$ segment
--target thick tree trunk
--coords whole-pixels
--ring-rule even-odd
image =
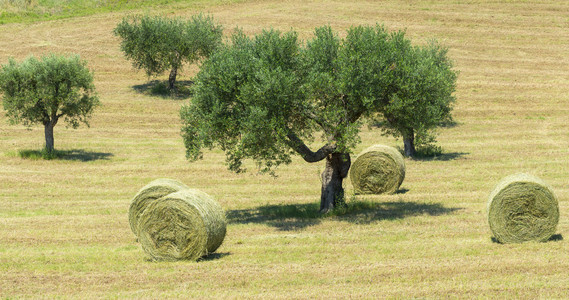
[[[168,85],[169,90],[174,90],[175,88],[175,83],[177,75],[177,67],[173,67],[169,75],[169,87]]]
[[[414,143],[414,133],[413,129],[409,129],[403,136],[404,146],[404,152],[405,156],[410,157],[416,156],[415,155],[416,151]]]
[[[326,158],[326,167],[322,175],[322,184],[320,213],[326,213],[345,203],[343,185],[342,187],[343,180],[348,174],[351,163],[349,154],[345,153],[331,153]]]
[[[53,122],[46,122],[44,125],[45,138],[46,144],[45,143],[45,148],[48,153],[52,153],[54,149],[54,140],[53,129],[55,125]]]
[[[322,175],[321,203],[320,208],[320,213],[326,213],[345,203],[343,185],[342,187],[343,179],[347,177],[349,169],[351,165],[350,156],[348,153],[335,153],[336,147],[335,143],[327,144],[323,146],[315,152],[311,151],[297,135],[291,129],[287,134],[288,141],[286,141],[291,148],[302,156],[305,161],[311,163],[326,159],[326,167]]]

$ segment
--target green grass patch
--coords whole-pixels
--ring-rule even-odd
[[[55,150],[50,152],[45,149],[41,149],[43,150],[22,150],[18,151],[19,158],[20,157],[26,159],[36,160],[43,159],[47,160],[58,159],[63,158],[64,154],[63,152],[59,150]]]
[[[177,3],[182,3],[189,6],[208,5],[219,3],[232,3],[238,1],[226,0],[217,0],[213,1],[197,0],[97,0],[0,0],[0,24],[17,23],[25,23],[50,20],[62,19],[80,16],[87,16],[95,14],[137,9],[148,9],[166,6]]]

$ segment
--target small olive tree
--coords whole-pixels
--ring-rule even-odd
[[[382,120],[379,124],[387,134],[403,138],[405,155],[411,157],[415,156],[417,142],[424,145],[434,142],[434,129],[439,126],[452,120],[451,113],[455,98],[453,94],[456,86],[457,72],[452,69],[452,63],[447,56],[447,49],[440,46],[436,42],[432,42],[426,46],[413,46],[407,41],[399,46],[397,59],[393,66],[395,80],[392,84],[392,89],[389,99],[381,109]]]
[[[44,125],[45,133],[45,148],[49,154],[54,148],[54,140],[53,129],[60,119],[64,119],[71,127],[77,128],[81,122],[87,125],[94,108],[100,104],[95,92],[95,87],[93,83],[93,74],[86,68],[86,62],[76,55],[68,57],[53,54],[43,57],[39,60],[32,56],[18,64],[13,58],[0,69],[0,93],[3,93],[3,105],[9,121],[15,124],[20,123],[30,126],[38,123]]]
[[[185,62],[191,64],[198,61],[202,58],[207,57],[221,45],[222,37],[222,26],[214,24],[212,16],[193,15],[189,21],[178,18],[170,18],[158,16],[138,16],[126,17],[114,28],[114,34],[121,38],[121,49],[127,58],[131,60],[135,68],[145,70],[148,76],[157,76],[170,69],[169,80],[169,89],[174,89],[177,74]]]
[[[298,154],[307,162],[326,161],[326,166],[322,174],[320,212],[328,212],[344,202],[343,180],[347,175],[351,164],[350,154],[359,141],[359,132],[364,119],[370,118],[382,112],[398,90],[397,63],[403,54],[400,49],[409,43],[402,31],[389,33],[383,26],[359,26],[349,29],[345,38],[341,39],[328,27],[317,28],[313,38],[303,45],[298,40],[295,32],[282,34],[276,30],[264,31],[253,38],[249,38],[238,32],[232,36],[232,44],[223,48],[205,61],[196,77],[193,98],[181,110],[183,125],[182,131],[188,158],[193,161],[201,157],[203,148],[219,147],[226,152],[229,169],[241,172],[243,159],[252,157],[262,171],[270,171],[278,165],[291,162],[291,155]],[[310,145],[318,145],[314,151]]]

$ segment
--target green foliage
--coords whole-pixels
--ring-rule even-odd
[[[360,119],[380,110],[389,100],[391,83],[395,81],[393,68],[396,45],[402,36],[402,32],[388,33],[383,26],[360,26],[349,29],[346,39],[340,39],[328,26],[315,29],[315,37],[302,46],[295,32],[281,33],[275,30],[265,31],[251,39],[238,32],[232,36],[232,44],[220,50],[204,63],[195,80],[194,96],[190,103],[182,108],[181,115],[184,125],[182,130],[188,158],[192,161],[201,157],[201,148],[218,146],[226,152],[230,170],[241,171],[241,161],[245,158],[253,158],[264,172],[280,164],[291,162],[290,155],[296,152],[305,157],[308,150],[304,143],[314,141],[316,132],[323,132],[320,141],[325,144],[316,154],[332,148],[335,153],[349,153],[359,141]],[[319,161],[326,156],[317,156]]]
[[[171,69],[171,88],[176,76],[177,70],[182,68],[183,63],[194,63],[202,58],[207,57],[221,45],[222,33],[222,26],[214,24],[212,17],[200,14],[192,16],[189,21],[178,18],[171,18],[156,16],[141,16],[125,17],[114,30],[114,34],[121,38],[121,49],[127,58],[132,60],[134,68],[144,69],[148,76],[157,76]]]
[[[305,54],[305,67],[309,72],[305,86],[307,93],[307,97],[313,100],[312,111],[317,114],[315,119],[321,126],[327,136],[331,136],[337,144],[338,152],[350,152],[360,140],[358,136],[361,123],[361,117],[367,117],[380,110],[388,100],[391,83],[395,80],[392,66],[395,59],[396,46],[403,34],[401,31],[389,33],[384,26],[361,26],[350,28],[345,39],[341,40],[327,27],[317,28],[315,32],[315,38],[307,43]]]
[[[294,128],[305,136],[311,132],[312,124],[302,115],[302,111],[309,111],[302,92],[302,71],[299,48],[296,34],[292,32],[282,35],[277,31],[266,31],[251,39],[238,32],[233,37],[233,45],[223,48],[204,63],[195,80],[194,87],[194,96],[190,104],[182,108],[181,113],[184,124],[183,133],[189,159],[196,159],[200,157],[202,147],[220,146],[227,154],[227,160],[231,170],[241,171],[241,162],[243,158],[249,157],[264,165],[265,171],[276,165],[290,162],[291,151],[285,142],[288,129]]]
[[[397,59],[393,66],[395,74],[395,80],[392,84],[389,100],[381,110],[381,125],[385,133],[406,138],[415,136],[417,145],[428,147],[434,143],[434,128],[450,122],[452,120],[451,113],[455,99],[453,95],[455,89],[457,74],[452,68],[452,63],[447,56],[447,49],[432,41],[428,46],[411,46],[409,42],[403,40],[397,47]]]
[[[9,120],[14,124],[21,123],[27,126],[50,123],[54,126],[62,116],[72,128],[77,128],[81,122],[87,125],[94,108],[100,104],[95,92],[95,87],[93,83],[93,74],[87,69],[85,61],[75,54],[68,57],[52,54],[43,57],[39,60],[32,56],[18,64],[13,58],[0,69],[0,90],[3,94],[3,105]]]
[[[193,100],[180,111],[184,124],[182,130],[188,158],[192,161],[201,157],[201,148],[218,146],[226,152],[229,169],[240,172],[243,158],[253,158],[264,172],[291,160],[290,155],[296,152],[306,158],[308,149],[305,143],[314,141],[316,132],[323,132],[320,142],[331,147],[335,153],[350,153],[359,141],[359,132],[363,118],[381,116],[384,120],[384,131],[397,135],[410,131],[417,134],[417,143],[428,151],[441,151],[435,145],[432,129],[443,122],[450,120],[456,76],[446,50],[434,42],[425,47],[412,46],[403,31],[389,32],[381,25],[351,27],[343,40],[327,26],[316,28],[314,37],[303,45],[298,40],[295,32],[281,33],[274,30],[265,31],[251,39],[238,32],[232,36],[232,44],[225,47],[204,63],[196,78]],[[326,150],[324,145],[317,153]]]
[[[436,138],[434,134],[433,135],[434,129],[428,132],[422,131],[417,133],[415,137],[416,151],[414,158],[434,158],[438,156],[442,155],[443,151],[441,146],[436,145]]]

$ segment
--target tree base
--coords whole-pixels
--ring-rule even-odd
[[[321,203],[319,212],[323,214],[330,212],[336,208],[345,205],[345,198],[343,186],[343,180],[348,174],[351,163],[349,154],[345,153],[331,153],[326,159],[326,167],[322,174],[322,182]]]

